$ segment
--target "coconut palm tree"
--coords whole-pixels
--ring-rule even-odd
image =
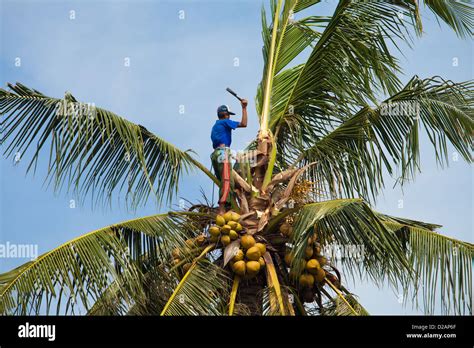
[[[340,269],[350,276],[373,281],[377,285],[388,283],[416,302],[421,298],[424,310],[431,314],[439,302],[443,312],[460,314],[472,312],[472,264],[474,245],[435,232],[441,226],[382,214],[371,208],[384,183],[384,176],[391,175],[402,184],[412,179],[419,170],[419,133],[424,128],[439,162],[446,163],[448,142],[466,161],[471,162],[474,94],[472,81],[455,83],[438,77],[422,79],[414,75],[404,86],[399,79],[400,66],[389,48],[423,33],[418,0],[401,0],[386,2],[340,0],[332,16],[316,16],[318,0],[271,0],[269,16],[262,8],[263,76],[255,97],[260,126],[258,136],[239,160],[232,174],[235,182],[232,208],[223,216],[216,216],[216,209],[209,204],[195,204],[188,209],[143,217],[105,227],[78,237],[9,272],[0,275],[0,312],[4,314],[72,313],[107,314],[218,315],[222,314],[343,315],[367,315],[366,311],[344,284]],[[46,180],[56,190],[66,189],[95,203],[107,203],[117,194],[124,196],[128,205],[134,208],[149,201],[170,202],[176,194],[181,176],[192,170],[201,171],[218,185],[216,177],[188,151],[182,151],[144,128],[100,107],[87,108],[68,93],[62,98],[52,98],[18,83],[0,91],[2,146],[7,157],[19,152],[32,155],[28,170],[35,170],[41,153],[50,152]],[[464,1],[424,1],[424,5],[462,37],[473,37],[473,6]],[[346,255],[337,261],[329,253],[332,245],[360,247],[363,258]],[[305,58],[302,64],[294,64],[296,58]]]

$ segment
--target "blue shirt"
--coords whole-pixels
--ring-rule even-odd
[[[230,147],[232,139],[231,138],[231,131],[235,129],[239,126],[240,122],[235,121],[228,119],[218,119],[212,129],[211,134],[211,138],[213,145],[213,149],[217,148],[220,144],[224,144],[226,147]]]

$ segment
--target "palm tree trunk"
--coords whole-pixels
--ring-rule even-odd
[[[249,312],[245,313],[253,316],[260,316],[263,314],[262,297],[264,285],[264,280],[260,275],[256,278],[244,281],[239,288],[238,295],[238,303],[246,306],[246,307]]]

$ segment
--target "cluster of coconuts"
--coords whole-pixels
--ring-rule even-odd
[[[213,244],[219,241],[223,246],[227,246],[230,242],[239,238],[239,233],[244,229],[239,222],[240,218],[240,214],[230,211],[229,211],[222,215],[217,215],[214,225],[209,228],[210,240]]]
[[[263,256],[266,252],[266,248],[265,244],[256,241],[252,235],[246,234],[241,237],[240,242],[240,248],[230,262],[231,268],[234,273],[240,277],[251,278],[255,277],[265,266],[265,262]]]
[[[181,262],[185,255],[189,253],[194,248],[202,246],[206,241],[206,236],[202,234],[194,238],[188,239],[185,242],[186,246],[184,251],[180,248],[175,248],[172,253],[173,261],[173,265],[177,265]],[[183,264],[181,269],[185,272],[187,272],[191,266],[190,262]]]
[[[286,252],[284,259],[287,266],[290,267],[290,277],[297,282],[301,296],[305,302],[313,302],[316,286],[324,286],[327,278],[333,285],[339,288],[340,284],[339,280],[335,275],[328,272],[324,268],[328,263],[328,259],[321,254],[321,247],[314,236],[309,239],[304,254],[305,258],[301,262],[302,273],[298,275],[296,272],[296,268],[294,264],[292,264],[292,257],[290,252]]]

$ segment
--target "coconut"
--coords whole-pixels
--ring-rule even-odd
[[[292,261],[292,257],[290,253],[289,252],[285,254],[284,259],[285,262],[287,266],[290,266]]]
[[[234,272],[235,273],[240,276],[244,276],[246,272],[246,263],[243,261],[241,260],[236,262],[232,265],[232,269]]]
[[[237,222],[233,221],[230,221],[226,224],[229,225],[231,228],[231,230],[235,230],[236,226],[237,226]]]
[[[244,249],[248,249],[252,247],[256,244],[255,239],[250,235],[245,235],[241,237],[241,244]]]
[[[181,262],[181,260],[177,258],[173,260],[173,265],[175,266]]]
[[[261,254],[260,250],[257,246],[253,246],[247,250],[246,255],[247,259],[253,261],[258,261],[261,256]]]
[[[263,257],[260,257],[258,261],[260,263],[260,267],[262,268],[265,267],[265,261]]]
[[[229,245],[231,241],[231,238],[227,235],[223,235],[221,238],[221,243],[225,246]]]
[[[313,248],[311,246],[307,246],[305,249],[305,257],[306,259],[310,259],[313,254]]]
[[[216,226],[213,226],[209,228],[209,232],[211,236],[219,236],[220,234],[220,227]]]
[[[323,268],[318,268],[314,276],[316,282],[319,283],[323,282],[326,275],[326,273]]]
[[[237,223],[235,230],[237,232],[239,232],[243,230],[243,228],[241,224],[239,223]]]
[[[317,270],[321,268],[320,264],[319,263],[316,259],[310,259],[306,264],[306,269],[309,273],[314,274],[316,274]]]
[[[217,215],[216,219],[216,223],[218,226],[222,226],[225,225],[226,221],[224,217],[221,215]]]
[[[235,222],[238,222],[240,219],[240,215],[238,213],[234,212],[232,212],[231,215],[231,220]]]
[[[249,261],[246,264],[247,275],[252,276],[257,275],[260,269],[260,263],[257,261]]]
[[[223,216],[225,220],[226,223],[233,220],[232,217],[232,213],[233,212],[229,211],[227,212],[223,215]]]
[[[222,226],[221,231],[222,234],[227,234],[225,235],[229,234],[229,233],[231,229],[231,227],[230,226],[226,224],[227,225]]]
[[[299,278],[299,282],[300,286],[309,288],[313,286],[315,279],[312,274],[302,273]]]
[[[244,253],[240,248],[234,256],[232,260],[236,262],[237,261],[239,261],[243,260],[244,256]]]
[[[260,242],[255,244],[255,247],[259,248],[261,256],[263,256],[265,254],[266,250],[266,245]]]
[[[229,233],[229,238],[230,236],[231,240],[236,240],[238,237],[239,236],[237,232],[233,230],[232,229]]]
[[[214,243],[218,241],[219,237],[217,236],[212,236],[209,238],[210,242]]]

